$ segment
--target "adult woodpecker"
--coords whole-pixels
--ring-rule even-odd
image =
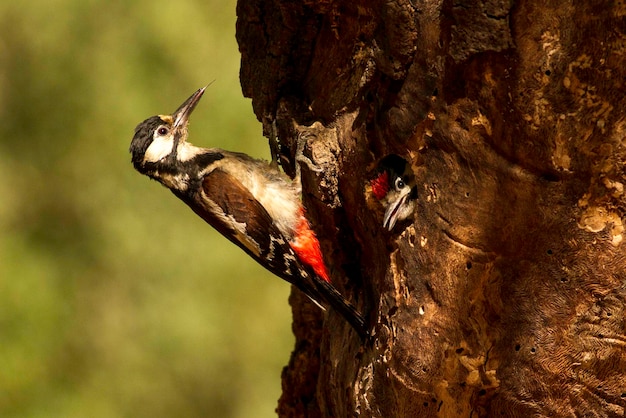
[[[252,158],[246,154],[226,151],[218,148],[199,148],[187,142],[189,118],[207,87],[195,91],[173,114],[150,117],[137,126],[130,147],[132,162],[136,170],[163,184],[210,225],[271,272],[297,287],[323,309],[328,305],[342,315],[363,339],[368,335],[364,319],[357,311],[332,285],[323,260],[319,242],[310,226],[300,199],[299,178],[296,183],[266,162]]]
[[[385,209],[383,220],[383,227],[391,231],[397,223],[406,219],[413,215],[415,208],[415,202],[417,198],[417,188],[415,184],[414,177],[409,165],[405,160],[396,155],[390,155],[382,160],[380,164],[380,169],[376,177],[370,181],[371,191],[373,195],[382,205]]]

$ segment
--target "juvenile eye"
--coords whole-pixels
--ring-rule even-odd
[[[396,189],[401,189],[405,187],[405,183],[404,182],[401,178],[397,178],[395,182],[395,185]]]
[[[164,136],[165,135],[169,132],[167,128],[165,127],[159,127],[157,131],[158,135]]]

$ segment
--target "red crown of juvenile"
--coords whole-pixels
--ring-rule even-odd
[[[376,178],[371,180],[370,183],[372,188],[372,192],[375,197],[379,200],[383,199],[387,194],[389,190],[389,175],[387,171],[383,171],[383,172],[379,174]]]

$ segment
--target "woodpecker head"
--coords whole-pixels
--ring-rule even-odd
[[[415,184],[414,177],[409,165],[403,158],[394,155],[390,155],[381,161],[379,173],[370,183],[373,196],[382,204],[385,209],[385,213],[383,219],[383,226],[391,231],[397,222],[407,219],[413,214],[417,197],[417,188]]]
[[[162,174],[172,174],[179,162],[189,160],[197,154],[197,148],[186,142],[188,137],[188,124],[190,115],[196,106],[207,87],[203,87],[190,96],[173,114],[153,116],[140,123],[136,128],[130,147],[134,167],[140,172],[162,181]]]

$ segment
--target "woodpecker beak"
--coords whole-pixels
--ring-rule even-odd
[[[412,212],[414,204],[407,204],[412,190],[408,187],[402,189],[394,200],[390,201],[383,220],[383,227],[384,227],[391,231],[400,217],[405,217],[409,215],[405,212]]]
[[[198,90],[193,94],[176,110],[172,116],[174,120],[173,126],[175,130],[183,129],[187,126],[190,116],[192,112],[203,95],[206,88],[206,86]]]

